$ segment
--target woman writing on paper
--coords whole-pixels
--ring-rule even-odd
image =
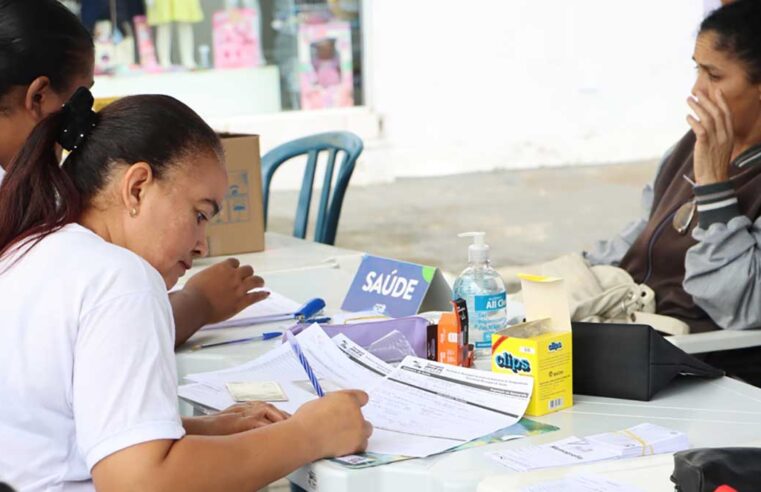
[[[137,96],[121,99],[97,114],[91,111],[92,97],[87,89],[79,88],[61,111],[52,112],[35,126],[5,177],[0,198],[0,307],[3,341],[0,350],[0,440],[6,452],[0,453],[0,475],[13,486],[25,490],[77,489],[161,491],[255,490],[316,459],[364,450],[371,431],[360,410],[368,396],[360,391],[335,392],[303,406],[291,417],[273,414],[269,425],[228,435],[203,435],[207,429],[196,419],[181,419],[177,412],[173,316],[166,292],[189,267],[193,258],[206,253],[205,227],[226,194],[227,180],[219,138],[191,109],[169,96]],[[56,144],[71,152],[59,166]]]
[[[11,165],[15,156],[35,125],[46,116],[60,108],[78,86],[91,86],[93,82],[93,43],[90,35],[75,16],[56,0],[0,0],[0,183]],[[237,260],[229,259],[206,269],[188,280],[184,288],[170,296],[176,328],[176,344],[180,345],[203,325],[224,320],[251,304],[265,298],[266,292],[248,292],[263,285],[263,279],[254,275],[251,266],[240,266]]]

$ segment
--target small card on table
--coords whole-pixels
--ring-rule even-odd
[[[288,401],[288,398],[278,383],[273,381],[254,381],[250,382],[232,382],[226,383],[227,390],[236,402],[258,401],[269,402],[275,402]]]

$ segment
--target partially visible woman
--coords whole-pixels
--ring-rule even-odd
[[[91,87],[93,83],[93,64],[94,50],[91,36],[76,17],[56,0],[0,0],[0,181],[34,126],[46,116],[59,109],[79,86]],[[175,340],[178,346],[203,325],[224,320],[251,304],[266,298],[267,292],[249,292],[263,285],[262,277],[255,276],[252,267],[239,265],[237,260],[229,259],[206,269],[187,281],[186,287],[170,296],[177,332]]]
[[[228,184],[219,138],[191,109],[169,96],[134,96],[119,100],[97,114],[91,111],[92,95],[81,87],[61,111],[53,112],[37,124],[8,171],[0,195],[0,325],[4,343],[0,344],[0,476],[19,490],[188,491],[253,491],[316,459],[364,450],[372,430],[359,409],[368,399],[362,391],[337,391],[303,406],[290,418],[269,406],[237,406],[208,420],[178,416],[173,320],[167,292],[197,257],[206,254],[205,228],[224,197]],[[71,152],[60,165],[55,149],[56,142]]]
[[[675,317],[687,323],[693,332],[723,329],[740,330],[761,327],[761,39],[758,32],[761,21],[761,3],[756,0],[738,0],[713,11],[701,24],[693,55],[697,72],[696,81],[687,102],[693,114],[686,116],[691,130],[668,151],[661,164],[652,187],[645,190],[646,217],[630,225],[616,239],[600,243],[585,256],[593,264],[616,264],[628,271],[636,282],[650,286],[656,293],[657,313]],[[721,361],[713,361],[733,372],[743,372],[747,380],[761,384],[761,358],[735,367],[728,367]],[[741,359],[742,354],[734,353],[730,358]]]

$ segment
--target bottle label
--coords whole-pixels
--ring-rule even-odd
[[[481,295],[477,295],[473,296],[473,312],[469,314],[469,319],[471,331],[471,340],[478,349],[489,349],[491,346],[491,337],[493,333],[503,328],[506,322],[506,293],[502,292],[497,294]]]
[[[506,310],[506,293],[504,292],[498,294],[484,295],[478,295],[474,296],[475,311],[479,312],[484,311]]]

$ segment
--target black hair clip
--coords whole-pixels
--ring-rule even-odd
[[[57,141],[62,147],[68,151],[73,151],[78,147],[90,132],[95,125],[96,118],[96,114],[92,109],[94,99],[89,89],[80,86],[62,108],[64,124]]]

